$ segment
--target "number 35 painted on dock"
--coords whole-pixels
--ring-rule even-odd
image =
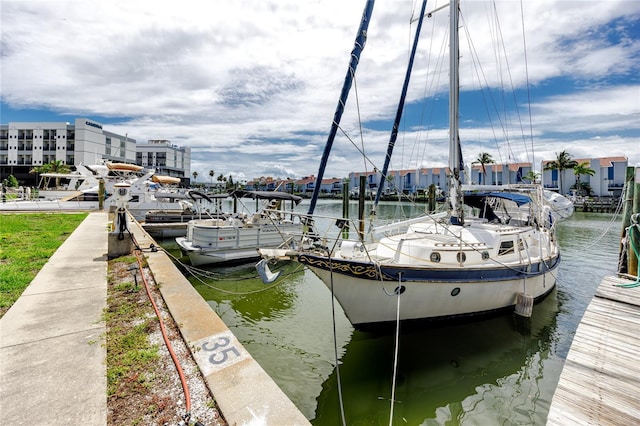
[[[220,337],[211,347],[210,342],[206,342],[202,345],[202,349],[208,352],[212,352],[209,358],[209,362],[216,365],[223,364],[228,360],[231,352],[235,357],[240,357],[240,353],[238,349],[234,346],[230,344],[232,340],[227,337]]]
[[[217,372],[250,357],[249,353],[245,350],[230,331],[226,331],[221,333],[204,338],[194,343],[195,350],[194,357],[204,375]]]

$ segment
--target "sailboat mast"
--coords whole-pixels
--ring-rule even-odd
[[[374,0],[367,0],[360,25],[352,51],[348,69],[345,78],[342,89],[340,98],[338,102],[331,127],[321,161],[309,209],[307,214],[312,215],[315,209],[328,159],[346,103],[362,50],[364,49],[367,35],[367,31],[374,5]]]
[[[451,211],[451,224],[464,224],[462,204],[462,194],[460,178],[461,168],[461,156],[459,140],[459,56],[459,37],[458,33],[459,7],[459,0],[452,0],[450,4],[450,67],[449,102],[449,165],[450,169],[449,192],[449,199]]]
[[[380,184],[377,191],[373,208],[374,212],[380,200],[383,188],[387,178],[387,175],[392,153],[397,139],[398,130],[404,108],[405,101],[416,51],[427,4],[427,0],[423,0],[422,6],[419,17],[415,35],[406,72],[401,95],[391,133],[381,177]]]

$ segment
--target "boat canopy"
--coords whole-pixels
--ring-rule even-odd
[[[283,200],[287,200],[294,201],[297,205],[302,201],[302,197],[288,193],[284,192],[274,191],[253,191],[237,190],[239,191],[234,191],[231,195],[238,198],[245,197],[256,199]]]
[[[124,163],[115,163],[107,162],[106,164],[109,170],[124,171],[140,171],[144,169],[144,168],[145,167],[134,164]]]
[[[489,198],[498,198],[512,201],[516,203],[519,207],[526,204],[531,202],[531,198],[526,195],[518,193],[507,192],[487,191],[482,191],[478,192],[464,192],[464,202],[469,205],[473,207],[479,203],[484,203],[484,199]]]
[[[168,184],[180,184],[182,180],[178,177],[167,176],[161,175],[153,175],[152,177],[152,181],[157,183],[170,185]]]
[[[56,173],[53,172],[49,173],[42,173],[39,175],[40,177],[55,178],[59,178],[76,179],[80,178],[81,179],[85,179],[91,177],[91,176],[84,175],[76,172],[68,173]]]

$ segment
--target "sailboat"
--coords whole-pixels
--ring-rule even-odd
[[[313,234],[314,210],[317,198],[315,192],[306,219],[311,231],[296,249],[260,249],[263,259],[291,259],[307,266],[326,284],[354,327],[361,327],[401,321],[469,319],[505,311],[516,312],[528,317],[534,303],[541,300],[552,291],[556,283],[555,273],[560,263],[560,251],[556,234],[557,216],[547,203],[541,185],[532,184],[486,185],[463,185],[463,167],[458,127],[458,37],[460,0],[452,0],[449,4],[450,23],[449,138],[449,170],[448,211],[372,228],[367,234],[352,240],[339,238],[333,242],[321,239]],[[349,76],[353,75],[365,40],[356,39],[351,61],[323,158],[326,163],[350,86]],[[402,110],[418,39],[427,1],[422,7],[399,105],[382,174],[383,180],[386,176]],[[358,36],[365,37],[374,1],[367,1]],[[318,180],[322,179],[325,165],[321,163]],[[381,184],[374,205],[380,198]],[[258,267],[267,268],[266,261]]]

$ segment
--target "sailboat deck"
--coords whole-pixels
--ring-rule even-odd
[[[616,284],[628,283],[628,281],[613,277],[605,277],[588,307],[576,333],[551,404],[547,425],[588,424],[614,424],[619,425],[640,423],[640,400],[637,395],[640,385],[640,287],[630,288],[617,287]]]

